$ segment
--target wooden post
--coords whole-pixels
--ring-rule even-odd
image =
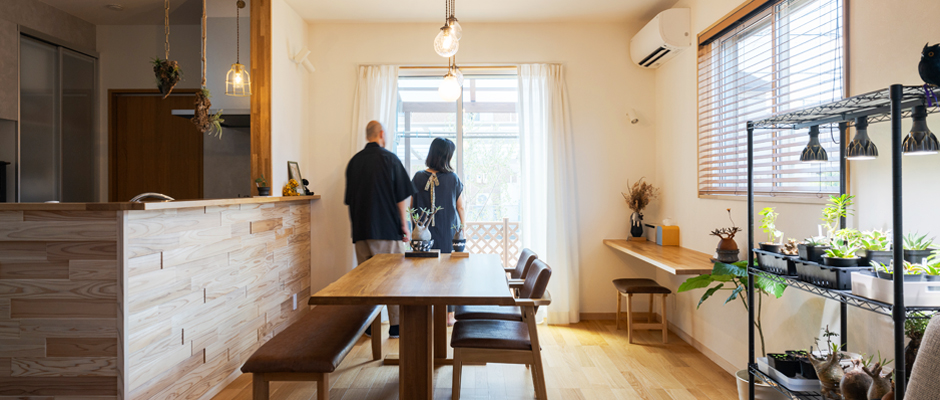
[[[502,221],[503,250],[503,264],[505,268],[510,267],[509,246],[509,231],[508,227],[509,225],[508,218],[504,217]]]
[[[272,63],[272,0],[250,0],[251,62],[250,66],[252,82],[250,105],[251,105],[250,141],[251,151],[251,176],[252,180],[265,175],[270,187],[272,183],[271,119],[271,106],[272,90],[271,85]],[[277,188],[272,188],[276,194]]]

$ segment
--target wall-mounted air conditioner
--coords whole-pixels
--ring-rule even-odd
[[[690,8],[677,8],[663,11],[656,16],[631,39],[630,47],[631,59],[638,65],[645,68],[656,68],[675,56],[681,50],[691,45],[690,22]]]

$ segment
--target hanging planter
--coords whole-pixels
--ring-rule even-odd
[[[169,60],[169,0],[165,0],[165,58],[161,59],[157,57],[152,60],[153,68],[157,83],[158,89],[165,99],[171,92],[175,86],[182,78],[182,73],[178,61]]]
[[[211,102],[211,94],[206,85],[206,29],[207,25],[206,6],[206,0],[203,0],[202,25],[202,46],[201,50],[202,60],[202,70],[201,89],[196,95],[194,115],[192,119],[193,124],[203,133],[213,136],[218,135],[220,140],[222,136],[222,130],[221,123],[225,121],[221,118],[222,110],[220,110],[215,114],[210,114]]]

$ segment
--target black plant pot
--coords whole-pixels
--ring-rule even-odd
[[[923,274],[924,280],[925,281],[936,282],[940,281],[940,275],[931,275],[925,274],[924,276]]]
[[[766,243],[760,243],[759,245],[761,250],[774,253],[781,253],[781,249],[783,248],[783,244],[768,243],[764,242]]]
[[[818,263],[822,263],[822,256],[825,255],[825,252],[830,249],[830,246],[813,246],[802,244],[798,244],[798,250],[800,259],[804,260]]]
[[[920,250],[912,250],[905,249],[903,252],[903,259],[913,264],[919,264],[925,258],[927,258],[932,255],[934,249]]]
[[[458,252],[463,252],[465,251],[466,243],[466,239],[453,239],[453,251]]]
[[[800,360],[801,375],[806,379],[815,380],[819,380],[818,376],[814,367],[809,360],[804,358]]]
[[[922,274],[906,274],[902,277],[904,282],[921,282],[927,280],[926,275]],[[879,279],[894,280],[893,273],[881,271],[877,271],[877,275]]]
[[[843,258],[823,256],[822,258],[825,265],[835,267],[857,267],[860,259],[859,257],[847,258]]]
[[[270,196],[270,192],[271,188],[269,187],[259,187],[257,188],[258,192],[258,195],[261,196]]]
[[[864,266],[870,266],[872,261],[885,265],[890,265],[890,262],[893,257],[893,251],[881,251],[865,250],[861,250],[858,254],[860,257],[859,265]]]
[[[773,358],[774,354],[768,354],[767,356],[768,364],[777,371],[787,376],[792,378],[801,371],[799,360],[795,360],[788,356],[783,360]]]

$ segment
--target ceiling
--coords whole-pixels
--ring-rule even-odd
[[[647,21],[657,13],[675,4],[678,0],[469,0],[455,2],[456,16],[462,23],[475,22],[515,22],[596,20],[601,21]],[[286,0],[306,21],[356,21],[379,22],[443,22],[445,5],[444,0]]]
[[[95,25],[162,25],[164,21],[164,0],[38,0],[43,2],[87,21]],[[202,0],[170,0],[170,24],[199,24],[202,10]],[[207,0],[207,17],[235,17],[235,0]],[[115,11],[105,7],[110,4],[117,4],[124,7],[124,11]],[[241,12],[243,16],[248,16],[248,6]],[[250,4],[250,0],[245,1]]]
[[[672,6],[678,0],[474,0],[456,2],[456,15],[462,23],[475,22],[526,22],[549,21],[647,21],[657,13]],[[307,21],[368,22],[435,22],[443,20],[444,0],[284,0]],[[163,25],[164,0],[39,0],[97,25]],[[198,24],[201,16],[201,0],[170,0],[170,24]],[[233,17],[235,13],[235,0],[207,0],[208,17]],[[115,11],[105,8],[109,4],[119,4],[124,7],[124,11]],[[248,15],[247,10],[243,10],[241,15]]]

